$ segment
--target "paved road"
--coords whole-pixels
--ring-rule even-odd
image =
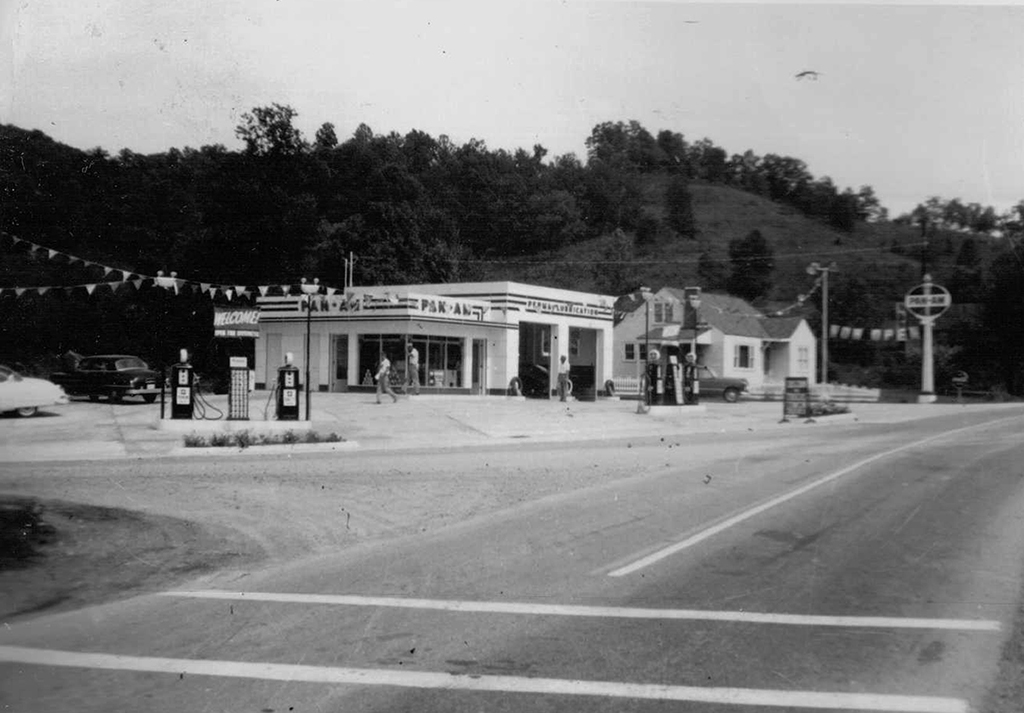
[[[466,711],[627,711],[769,709],[964,711],[980,705],[1017,605],[1024,551],[1021,419],[1019,408],[955,414],[894,425],[852,424],[809,431],[738,431],[709,435],[686,449],[650,437],[626,450],[620,441],[554,449],[528,445],[469,454],[420,451],[390,455],[400,467],[481,469],[484,458],[534,468],[609,469],[619,476],[426,534],[387,539],[246,576],[207,578],[181,590],[29,622],[0,633],[2,693],[11,710]],[[328,467],[329,460],[307,457],[304,468]]]

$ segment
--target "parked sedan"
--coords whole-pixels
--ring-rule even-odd
[[[39,407],[67,403],[69,398],[62,388],[48,380],[23,376],[7,366],[0,365],[0,413],[14,412],[20,416],[27,417],[35,415]]]
[[[98,400],[101,396],[108,398],[112,402],[120,402],[123,398],[131,396],[141,396],[146,403],[153,403],[160,393],[161,377],[159,372],[151,369],[143,360],[136,356],[113,354],[81,357],[73,371],[55,373],[51,375],[52,381],[62,386],[71,395],[86,395],[92,400]]]
[[[733,403],[739,400],[741,394],[747,390],[748,386],[747,380],[742,378],[722,377],[717,376],[711,368],[706,366],[700,366],[699,380],[701,397],[716,396],[721,396],[726,402]]]

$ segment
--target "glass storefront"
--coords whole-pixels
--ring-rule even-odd
[[[359,352],[359,372],[365,376],[368,371],[371,376],[375,374],[382,357],[386,354],[391,361],[393,369],[403,381],[406,373],[406,344],[411,343],[420,354],[420,383],[423,387],[444,388],[462,388],[463,339],[456,337],[432,336],[411,336],[396,334],[364,334],[358,336]]]

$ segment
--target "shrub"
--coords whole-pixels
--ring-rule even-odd
[[[235,445],[241,449],[243,449],[253,445],[254,440],[251,432],[247,430],[243,430],[236,433],[234,439]]]
[[[287,444],[293,444],[299,441],[299,435],[292,430],[288,430],[281,435],[281,442]]]
[[[206,438],[200,435],[193,433],[194,434],[189,434],[184,437],[184,446],[190,448],[194,448],[207,447],[208,445]]]
[[[210,435],[210,447],[224,447],[233,445],[233,438],[231,434],[223,433],[215,433]]]

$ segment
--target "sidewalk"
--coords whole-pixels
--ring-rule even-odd
[[[312,394],[312,428],[323,437],[333,433],[345,440],[341,443],[255,446],[251,449],[225,448],[184,448],[185,431],[207,436],[214,432],[270,427],[263,416],[269,393],[256,391],[250,398],[250,421],[199,420],[173,422],[174,430],[161,427],[159,405],[77,401],[49,409],[37,418],[0,418],[0,464],[22,461],[124,459],[178,456],[217,456],[251,452],[265,453],[361,450],[437,449],[533,442],[572,442],[635,437],[670,437],[680,442],[696,434],[809,428],[854,423],[892,423],[965,411],[1024,412],[1024,404],[852,404],[850,414],[818,418],[810,425],[799,419],[781,424],[782,402],[742,401],[734,405],[712,400],[695,407],[663,407],[648,414],[637,414],[637,401],[560,402],[499,397],[441,396],[401,397],[397,403],[376,404],[374,394]],[[226,396],[214,396],[208,402],[225,413]],[[302,434],[311,426],[306,422],[295,422],[295,431]],[[288,426],[276,421],[276,431]]]

